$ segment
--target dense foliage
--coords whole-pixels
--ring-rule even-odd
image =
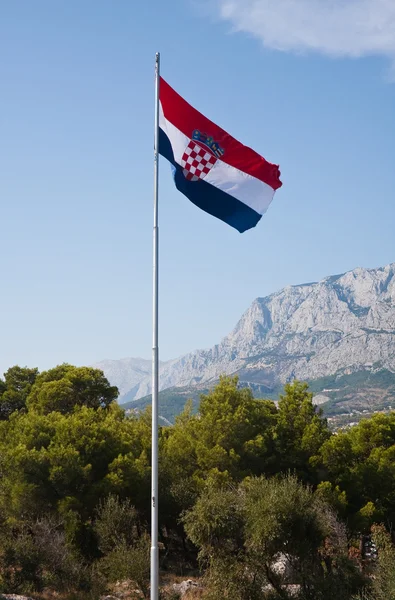
[[[377,414],[345,432],[331,433],[306,384],[295,382],[286,386],[277,403],[255,399],[248,388],[239,389],[237,379],[224,377],[210,393],[202,397],[197,415],[188,404],[173,426],[160,428],[160,504],[161,570],[203,573],[205,585],[204,599],[227,598],[235,600],[284,599],[292,596],[304,600],[368,598],[378,600],[395,598],[395,550],[390,536],[395,520],[395,414]],[[148,596],[151,421],[149,411],[127,417],[115,401],[118,392],[97,369],[62,365],[45,372],[17,367],[9,369],[0,384],[0,592],[35,592],[51,587],[72,596],[98,598],[110,582],[131,578],[143,598]],[[363,560],[363,536],[372,534],[379,552],[376,560]]]

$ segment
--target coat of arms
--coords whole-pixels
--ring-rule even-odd
[[[183,168],[183,173],[186,178],[191,181],[197,181],[206,177],[217,161],[224,153],[223,149],[210,137],[205,134],[201,134],[199,130],[195,130],[192,135],[192,138],[184,152],[181,161],[181,165]]]

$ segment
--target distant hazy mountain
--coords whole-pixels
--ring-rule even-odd
[[[118,360],[103,360],[93,365],[96,368],[101,369],[112,384],[118,387],[121,397],[132,390],[146,378],[148,377],[151,371],[151,361],[149,360],[138,358],[125,358]]]
[[[243,315],[233,331],[217,345],[210,349],[192,352],[180,358],[160,365],[160,389],[175,388],[208,387],[223,373],[238,374],[242,383],[263,389],[273,390],[285,382],[294,378],[311,381],[334,376],[339,377],[363,371],[376,372],[383,370],[395,373],[395,263],[382,268],[368,269],[359,268],[345,274],[327,277],[320,282],[287,287],[265,298],[257,298]],[[122,361],[103,361],[100,365],[112,383],[120,387],[122,395],[131,400],[145,397],[151,392],[150,361],[126,359]]]

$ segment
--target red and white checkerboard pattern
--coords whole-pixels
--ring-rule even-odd
[[[217,158],[193,140],[192,139],[184,152],[181,162],[181,166],[183,167],[183,173],[186,178],[191,181],[197,181],[204,178],[206,176],[217,161]]]

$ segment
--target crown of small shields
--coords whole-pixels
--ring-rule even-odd
[[[208,147],[217,158],[220,158],[224,153],[224,149],[220,147],[218,143],[214,141],[214,139],[206,134],[201,132],[197,129],[195,129],[192,134],[192,139],[198,141]]]

